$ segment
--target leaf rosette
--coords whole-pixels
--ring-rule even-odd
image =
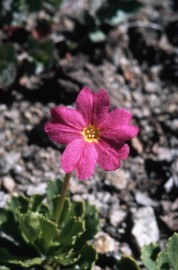
[[[56,202],[62,183],[60,180],[48,183],[46,195],[41,195],[37,194],[30,197],[20,195],[11,199],[5,208],[0,208],[0,267],[5,267],[5,269],[29,269],[33,270],[42,269],[64,269],[91,269],[92,266],[96,259],[96,252],[91,242],[98,229],[98,222],[96,208],[86,203],[78,201],[72,202],[66,197],[63,209],[58,223],[52,220]]]

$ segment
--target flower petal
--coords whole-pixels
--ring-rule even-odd
[[[119,155],[117,151],[110,146],[110,145],[103,141],[100,141],[100,142],[96,144],[96,148],[98,153],[98,163],[102,169],[103,168],[105,170],[115,170],[119,168],[120,166]]]
[[[103,121],[107,115],[109,110],[109,107],[110,103],[108,95],[105,90],[101,90],[97,93],[92,92],[88,87],[84,87],[80,92],[77,98],[76,103],[76,108],[78,112],[80,112],[83,117],[87,123],[88,124],[97,124]]]
[[[50,110],[52,119],[52,121],[61,124],[65,124],[69,126],[74,127],[76,130],[77,128],[82,129],[80,128],[86,126],[86,123],[83,118],[81,114],[76,110],[75,109],[62,106],[57,106],[59,107],[55,107]]]
[[[95,145],[94,143],[85,143],[85,148],[84,146],[83,151],[81,155],[80,159],[77,164],[76,171],[77,176],[80,180],[84,180],[90,177],[91,177],[94,172],[98,157],[98,154],[96,150]]]
[[[63,106],[59,106],[52,109],[51,110],[51,114],[52,120],[46,123],[44,128],[46,133],[47,133],[51,140],[59,144],[66,144],[74,140],[81,138],[81,133],[82,129],[86,126],[86,124],[81,115],[79,112],[73,109],[64,107]]]
[[[124,160],[128,157],[130,149],[129,148],[128,144],[124,144],[118,151],[118,157],[120,160]]]
[[[119,108],[110,112],[102,123],[99,127],[102,128],[109,129],[113,129],[113,127],[117,127],[119,126],[126,125],[131,121],[132,117],[132,113],[125,109]]]
[[[78,112],[80,112],[83,117],[87,123],[88,124],[89,124],[92,117],[93,101],[94,94],[89,88],[85,86],[82,89],[79,93],[76,100],[76,108]]]
[[[139,130],[136,126],[130,125],[123,125],[125,126],[120,126],[116,128],[113,126],[112,128],[108,129],[102,129],[101,132],[101,138],[106,141],[112,145],[112,142],[114,145],[118,143],[119,144],[131,139],[132,138],[137,135],[137,134]]]
[[[81,139],[77,140],[75,140],[71,142],[67,145],[65,150],[63,154],[62,155],[61,162],[61,166],[64,171],[65,172],[67,173],[71,172],[75,169],[78,162],[80,158],[82,153],[83,153],[84,145],[85,147],[85,142]]]
[[[110,105],[109,97],[105,90],[100,89],[98,93],[94,95],[94,99],[93,114],[93,120],[92,118],[93,123],[97,125],[105,120],[106,116],[107,117]]]
[[[72,127],[72,128],[68,126],[61,124],[54,123],[49,121],[49,122],[46,123],[44,128],[46,133],[47,133],[50,139],[55,142],[59,144],[67,144],[74,140],[79,139],[83,138],[82,137],[81,133],[77,130]]]

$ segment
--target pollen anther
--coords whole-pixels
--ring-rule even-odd
[[[92,125],[91,125],[87,126],[87,127],[83,129],[82,134],[84,137],[85,141],[89,142],[89,143],[93,142],[97,142],[100,136],[100,134],[99,130],[96,126]]]

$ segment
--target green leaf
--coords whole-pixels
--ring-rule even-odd
[[[66,197],[64,204],[61,214],[61,216],[58,224],[60,229],[60,226],[64,227],[64,224],[66,224],[70,218],[72,214],[71,211],[71,203],[69,199],[67,198]]]
[[[92,240],[95,235],[98,231],[99,224],[98,213],[98,212],[95,206],[94,205],[90,205],[87,201],[85,204],[85,224],[87,236],[86,234],[87,240]]]
[[[21,213],[25,213],[27,212],[29,208],[30,198],[27,198],[27,197],[23,195],[18,195],[20,196],[13,196],[9,202],[7,204],[7,209],[8,209],[14,213],[18,211],[17,210],[21,212]]]
[[[60,251],[59,255],[56,255],[51,258],[51,261],[55,262],[61,265],[66,266],[74,264],[80,257],[80,255],[76,255],[73,251],[72,249],[68,249],[67,251],[62,253]]]
[[[10,268],[3,265],[1,265],[0,268],[0,270],[12,270]]]
[[[5,208],[0,208],[0,226],[5,222],[7,221],[7,210],[3,209]]]
[[[34,244],[34,243],[38,237],[40,233],[40,224],[41,214],[40,214],[37,212],[29,212],[26,214],[20,214],[19,217],[19,226],[26,240],[27,241],[32,244]]]
[[[40,213],[45,216],[49,217],[49,209],[48,205],[44,204],[41,204],[39,211],[39,213]]]
[[[102,42],[106,40],[106,35],[100,30],[99,30],[89,33],[89,38],[93,43],[97,43]]]
[[[15,80],[17,72],[17,69],[15,64],[11,62],[2,62],[4,63],[0,63],[0,86],[1,88],[5,88],[11,85]]]
[[[26,257],[12,255],[6,248],[2,247],[0,247],[0,253],[1,255],[0,259],[0,263],[5,263],[13,265],[18,265],[22,267],[27,268],[31,266],[40,265],[41,265],[42,261],[43,260],[39,257],[33,258],[24,258]],[[0,268],[1,270],[1,265]]]
[[[144,246],[141,252],[141,259],[145,267],[149,270],[156,270],[156,260],[157,256],[160,251],[159,245],[157,244],[155,244],[151,243],[151,244]]]
[[[156,270],[170,270],[170,267],[168,255],[166,252],[163,251],[159,253],[156,260]]]
[[[55,236],[58,233],[57,224],[54,223],[43,216],[40,216],[40,235],[38,241],[38,245],[40,245],[40,249],[45,252],[48,251],[49,247],[50,247]]]
[[[17,71],[17,61],[15,53],[15,49],[14,49],[13,45],[9,44],[4,44],[0,45],[0,56],[1,54],[0,61],[0,88],[7,87],[13,83],[16,77]]]
[[[72,209],[74,213],[74,214],[76,217],[80,217],[83,218],[85,213],[85,206],[83,201],[74,201],[72,204]]]
[[[137,263],[132,257],[128,256],[124,256],[120,259],[122,260],[117,261],[116,266],[117,264],[118,270],[140,270],[140,269]]]
[[[96,251],[92,245],[86,244],[79,253],[81,255],[79,260],[77,262],[71,269],[75,269],[90,270],[94,264],[97,258],[97,254]]]
[[[4,210],[2,214],[1,209],[0,212],[2,215],[3,213],[2,217],[1,232],[3,232],[13,239],[13,241],[17,242],[18,243],[24,244],[25,242],[22,236],[22,232],[21,231],[19,228],[19,224],[18,223],[15,219],[13,211],[5,210]]]
[[[36,63],[36,73],[39,73],[45,69],[45,70],[49,70],[56,62],[56,60],[54,56],[54,45],[52,41],[50,40],[40,41],[34,40],[36,39],[29,38],[28,41],[29,51],[29,55],[32,60]]]
[[[60,193],[62,189],[63,181],[61,179],[57,179],[54,181],[49,181],[48,184],[46,192],[47,196],[48,199],[50,200],[54,197],[58,195],[60,195]]]
[[[85,230],[84,221],[83,222],[79,220],[74,216],[70,218],[70,219],[64,227],[62,227],[59,235],[57,239],[58,239],[59,243],[65,247],[66,246],[70,246],[74,244],[76,240],[84,231]]]
[[[40,210],[42,206],[42,203],[44,199],[45,195],[37,194],[35,194],[31,196],[30,199],[29,206],[29,210],[33,211],[33,212],[37,211],[41,211]]]
[[[86,202],[85,205],[85,212],[84,216],[85,226],[85,230],[83,234],[78,238],[75,245],[75,249],[76,251],[82,247],[87,241],[92,240],[98,231],[99,221],[98,217],[98,213],[96,207]]]
[[[172,237],[169,238],[166,246],[167,252],[169,259],[170,263],[174,270],[177,270],[178,268],[178,233],[174,233]]]
[[[46,191],[48,202],[51,203],[52,199],[57,196],[60,195],[63,183],[63,181],[59,179],[54,180],[56,181],[49,181],[48,184]]]
[[[0,63],[1,61],[6,62],[10,62],[17,63],[16,55],[15,54],[15,50],[12,44],[9,44],[8,43],[0,45],[0,56],[1,54]]]
[[[58,225],[60,226],[64,226],[65,223],[66,225],[66,223],[70,218],[72,214],[71,211],[71,203],[69,199],[67,197],[64,202],[64,204],[61,215]],[[49,214],[49,218],[52,219],[55,209],[55,208],[60,197],[60,195],[59,195],[55,197],[50,201],[49,202],[50,209]]]

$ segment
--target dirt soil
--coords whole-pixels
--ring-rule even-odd
[[[90,44],[81,44],[80,48],[72,52],[66,51],[65,44],[61,41],[55,43],[56,51],[60,56],[59,68],[54,69],[47,73],[27,78],[21,76],[21,70],[17,76],[15,83],[5,90],[0,89],[0,179],[1,183],[0,198],[0,206],[13,194],[23,192],[30,194],[38,192],[44,192],[48,180],[64,176],[59,164],[59,160],[64,148],[51,142],[43,130],[44,124],[50,116],[49,109],[54,106],[59,105],[75,106],[75,99],[80,89],[85,85],[96,91],[102,88],[108,92],[111,100],[111,108],[121,107],[126,108],[133,113],[133,121],[140,129],[138,136],[129,143],[131,149],[129,158],[123,162],[120,169],[114,172],[105,172],[98,168],[92,178],[86,181],[79,181],[73,173],[70,187],[71,195],[74,199],[86,199],[98,206],[100,219],[100,233],[97,238],[95,244],[100,254],[97,264],[99,269],[113,269],[114,260],[121,254],[133,255],[139,261],[139,248],[149,241],[159,241],[163,247],[165,241],[173,232],[178,231],[178,9],[177,2],[172,0],[158,1],[145,1],[143,8],[129,21],[109,30],[107,40],[96,45]],[[71,31],[74,27],[74,21],[70,19],[69,10],[63,9],[58,31],[64,35],[71,35]],[[101,238],[105,246],[100,247]]]

